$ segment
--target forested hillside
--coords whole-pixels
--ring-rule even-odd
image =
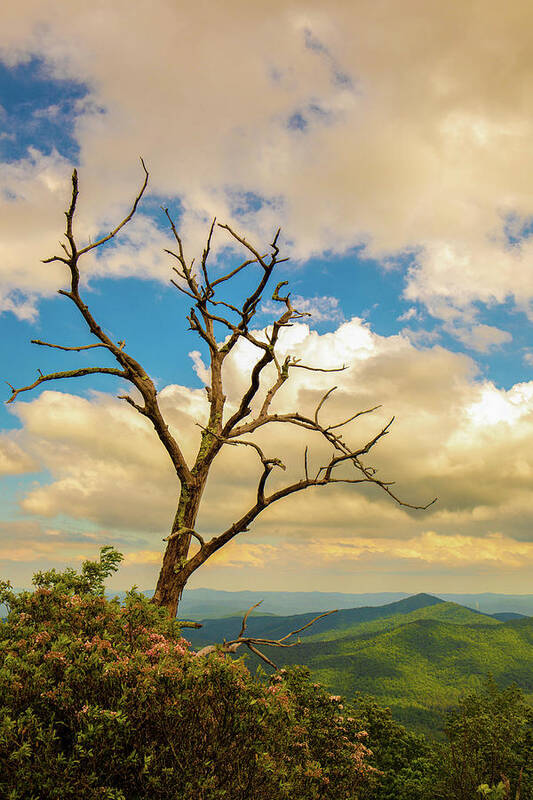
[[[314,678],[324,684],[333,692],[348,697],[360,692],[374,696],[380,703],[390,707],[396,719],[420,731],[434,733],[441,729],[447,710],[454,706],[465,691],[480,689],[490,672],[501,686],[515,682],[529,695],[533,695],[533,618],[522,618],[504,622],[464,607],[422,594],[382,607],[344,610],[321,619],[300,634],[302,643],[294,647],[281,649],[265,646],[263,650],[278,666],[303,664],[309,667]],[[307,623],[313,614],[288,617],[255,617],[248,620],[247,635],[277,638]],[[241,619],[206,620],[202,629],[190,632],[189,638],[196,645],[233,638],[239,633]],[[246,660],[252,670],[260,662],[255,655],[249,654]]]

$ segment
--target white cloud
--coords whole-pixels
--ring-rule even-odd
[[[296,295],[291,295],[291,302],[294,308],[299,312],[305,314],[309,314],[312,318],[312,323],[328,321],[333,322],[338,322],[344,320],[344,316],[339,306],[339,301],[337,297],[326,296],[306,298]],[[280,317],[280,306],[273,301],[269,301],[261,306],[261,312],[270,316]]]
[[[17,434],[0,434],[0,474],[6,475],[11,474],[21,474],[36,471],[39,469],[37,462],[20,445],[15,438]]]
[[[468,327],[463,327],[455,325],[446,325],[445,330],[459,340],[465,344],[468,349],[482,353],[486,353],[512,341],[512,336],[509,332],[493,326],[478,323]]]
[[[419,313],[415,307],[411,307],[396,319],[399,321],[407,321],[412,319],[416,319],[419,317]]]
[[[37,54],[54,76],[87,84],[90,95],[79,103],[74,134],[80,146],[82,201],[79,232],[85,238],[122,215],[138,183],[137,159],[141,152],[150,164],[153,190],[158,197],[179,196],[184,210],[183,231],[192,251],[198,250],[205,235],[205,221],[215,214],[266,242],[280,223],[290,241],[291,254],[301,259],[363,245],[367,254],[381,259],[407,252],[417,254],[406,288],[406,298],[426,305],[430,312],[446,319],[465,316],[474,302],[500,303],[511,297],[519,309],[528,310],[533,296],[532,240],[508,247],[509,219],[528,220],[533,213],[530,172],[533,118],[529,93],[533,68],[529,44],[533,8],[524,0],[502,7],[501,2],[425,4],[412,0],[403,3],[365,4],[332,0],[326,8],[313,0],[246,4],[241,0],[210,7],[208,25],[203,5],[189,5],[184,14],[169,0],[135,8],[120,0],[95,14],[80,0],[73,0],[66,15],[55,0],[26,0],[3,9],[0,56],[12,66]],[[67,198],[69,166],[59,156],[34,153],[27,159],[4,166],[1,187],[14,195],[0,208],[7,232],[1,251],[3,306],[27,317],[35,312],[31,301],[13,300],[12,289],[48,295],[58,286],[59,269],[41,270],[38,260],[54,251]],[[99,268],[122,275],[126,264],[144,263],[144,274],[161,278],[164,265],[158,252],[160,235],[147,219]]]

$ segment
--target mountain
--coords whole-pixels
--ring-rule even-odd
[[[462,692],[480,688],[490,672],[501,686],[515,682],[533,698],[533,619],[524,616],[503,621],[475,610],[425,594],[421,594],[382,606],[343,610],[322,619],[300,634],[301,644],[290,648],[261,646],[261,650],[279,666],[302,664],[309,667],[314,678],[325,685],[334,693],[348,698],[358,692],[373,695],[379,703],[391,707],[396,720],[427,733],[441,728],[446,711],[455,705]],[[282,617],[256,617],[250,620],[245,634],[263,638],[279,638],[312,619],[313,613]],[[203,629],[187,631],[185,636],[196,646],[233,638],[239,634],[241,617],[205,620]],[[262,662],[244,647],[236,655],[246,655],[246,662],[252,671]]]
[[[419,594],[386,605],[347,609],[342,609],[318,620],[310,627],[298,634],[302,638],[321,633],[338,632],[366,622],[396,615],[406,614],[428,606],[444,604],[442,600],[427,594]],[[246,635],[271,639],[278,639],[290,632],[302,627],[323,611],[318,610],[303,614],[265,617],[259,614],[247,620]],[[206,644],[234,638],[238,635],[241,628],[243,615],[201,620],[202,628],[198,630],[187,630],[187,637],[195,647]]]
[[[282,592],[253,590],[227,591],[200,588],[185,590],[180,606],[180,617],[198,620],[202,618],[228,616],[242,616],[250,606],[262,600],[260,613],[271,613],[283,616],[299,614],[314,610],[318,613],[337,608],[341,609],[388,604],[410,596],[405,592],[394,592],[355,594],[328,592]]]
[[[316,680],[327,685],[332,692],[349,697],[357,692],[373,695],[383,705],[389,706],[399,721],[426,732],[440,728],[447,709],[455,705],[462,692],[480,688],[490,672],[501,686],[516,682],[528,696],[533,697],[533,619],[527,618],[503,622],[477,614],[454,604],[446,603],[396,617],[340,631],[338,635],[321,633],[308,637],[297,647],[281,651],[269,646],[263,651],[280,666],[298,663],[307,665]]]
[[[450,594],[435,592],[439,597],[445,600],[457,603],[483,612],[492,614],[507,611],[521,614],[527,616],[533,616],[533,595],[527,594],[520,594],[516,595],[492,593],[468,594]]]
[[[408,592],[356,593],[312,592],[283,592],[250,590],[233,592],[200,588],[185,590],[180,606],[180,617],[198,620],[214,617],[242,616],[251,605],[261,600],[260,613],[270,613],[285,616],[299,614],[313,610],[318,613],[333,609],[351,609],[360,607],[387,605],[410,596]],[[433,591],[432,595],[485,613],[512,612],[527,615],[533,615],[533,595],[510,595],[491,593],[469,594],[450,594]],[[153,592],[146,592],[150,597]]]
[[[352,609],[357,607],[386,605],[411,596],[406,592],[352,593],[320,592],[286,592],[251,590],[239,591],[228,591],[200,588],[185,590],[180,606],[180,618],[185,619],[202,619],[235,616],[242,616],[250,606],[262,599],[259,613],[285,616],[304,613],[312,609],[318,613],[333,609]],[[505,612],[533,615],[533,595],[509,595],[492,593],[470,594],[450,594],[432,591],[432,595],[489,614]],[[125,591],[109,591],[108,596],[124,597]],[[144,594],[149,597],[153,595],[153,590],[145,590]]]

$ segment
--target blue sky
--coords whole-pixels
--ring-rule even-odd
[[[173,245],[160,205],[170,207],[191,256],[199,257],[213,214],[265,248],[279,224],[288,262],[279,266],[277,280],[288,280],[297,305],[313,315],[287,333],[286,348],[325,367],[349,360],[354,367],[339,379],[335,412],[362,403],[382,404],[399,422],[377,454],[379,466],[399,482],[403,496],[421,502],[437,494],[440,502],[425,515],[404,511],[369,491],[329,490],[264,515],[253,536],[234,544],[190,580],[193,587],[366,591],[527,591],[533,556],[531,482],[533,475],[533,244],[529,93],[532,65],[520,47],[532,9],[501,16],[497,3],[488,2],[484,16],[458,2],[440,10],[390,2],[384,19],[363,4],[332,3],[327,15],[312,3],[279,4],[279,28],[264,3],[243,14],[234,0],[233,26],[215,9],[208,24],[196,8],[180,16],[172,3],[158,0],[150,13],[138,9],[124,35],[120,4],[89,19],[81,2],[62,15],[53,2],[9,8],[0,38],[0,195],[2,226],[0,288],[1,374],[16,388],[33,382],[37,373],[102,364],[99,350],[76,354],[31,345],[32,338],[71,346],[92,343],[75,308],[56,291],[67,284],[63,267],[40,262],[59,250],[73,167],[80,172],[80,199],[76,230],[81,245],[113,227],[126,213],[141,183],[140,154],[150,170],[150,186],[136,217],[108,247],[85,260],[83,295],[101,326],[147,368],[191,454],[203,403],[200,358],[208,357],[186,324],[187,302],[170,283],[172,261],[162,249]],[[17,584],[28,584],[33,569],[79,562],[110,542],[127,554],[117,585],[153,586],[175,499],[175,487],[157,443],[116,397],[121,388],[116,379],[101,375],[47,384],[0,409],[0,571]],[[203,535],[217,534],[217,519],[239,512],[253,488],[254,463],[231,479],[238,465],[229,454],[209,483]],[[302,410],[323,386],[306,374],[283,400]],[[211,266],[216,275],[240,256],[218,230]],[[228,394],[233,400],[251,359],[245,350],[228,366]],[[238,278],[225,299],[246,296],[250,283]],[[267,297],[255,321],[259,329],[272,320]],[[277,432],[271,447],[301,447]],[[262,29],[261,42],[252,47],[250,32]],[[276,34],[276,54],[266,44]]]

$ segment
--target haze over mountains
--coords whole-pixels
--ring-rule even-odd
[[[405,592],[357,593],[309,592],[283,592],[254,590],[236,591],[226,591],[201,588],[185,590],[180,606],[180,618],[200,619],[215,616],[227,616],[243,614],[253,603],[263,600],[257,612],[263,614],[293,615],[313,611],[318,613],[333,609],[351,609],[366,606],[378,606],[392,603],[413,596]],[[455,594],[432,592],[433,596],[487,613],[513,612],[529,616],[533,614],[533,595],[511,595],[491,593],[465,594]]]

